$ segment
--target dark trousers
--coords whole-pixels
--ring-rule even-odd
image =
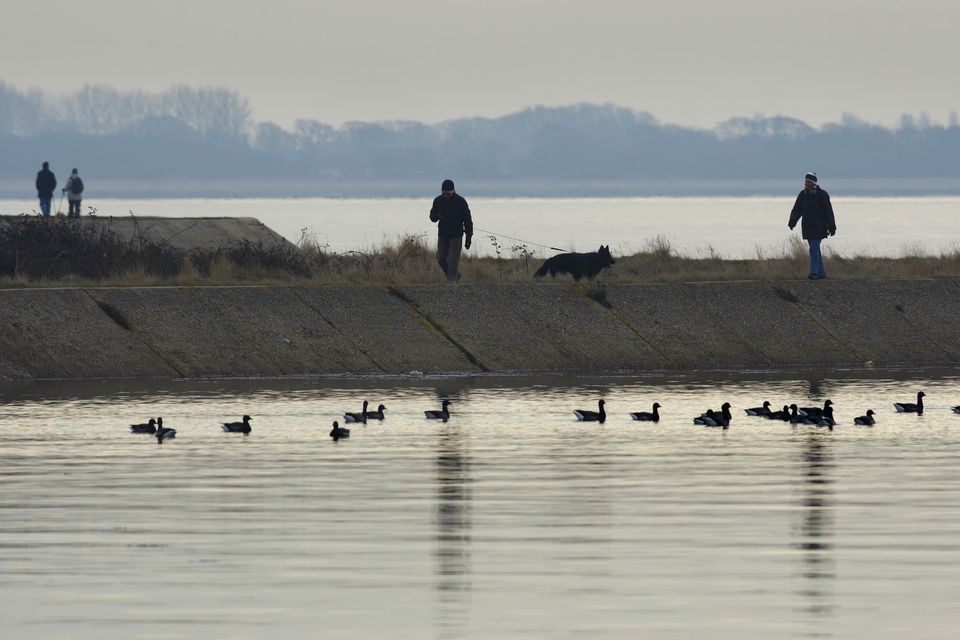
[[[52,196],[50,197],[40,197],[39,200],[40,208],[43,216],[50,216],[51,206],[51,202]]]
[[[459,262],[461,254],[463,237],[459,236],[448,238],[442,237],[438,237],[437,248],[437,260],[446,275],[448,280],[455,283],[459,278]]]
[[[69,200],[69,208],[68,217],[79,217],[81,209],[81,200]]]
[[[808,239],[810,259],[810,275],[822,279],[826,278],[826,272],[823,260],[821,248],[822,239]]]

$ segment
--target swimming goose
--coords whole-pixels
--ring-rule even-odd
[[[827,408],[833,404],[831,400],[828,399],[824,401],[823,407],[798,407],[798,414],[802,416],[808,416],[812,418],[817,418],[821,416]]]
[[[729,424],[732,420],[732,415],[730,411],[731,406],[729,402],[724,402],[720,410],[714,412],[716,415],[720,416]],[[704,413],[699,417],[705,417],[708,413]]]
[[[951,408],[954,413],[960,414],[960,406],[955,406]]]
[[[348,428],[340,427],[337,421],[334,421],[329,436],[335,441],[340,439],[349,437],[350,431]]]
[[[719,427],[725,430],[729,428],[729,421],[725,419],[722,413],[715,412],[711,409],[702,415],[693,419],[694,424],[710,427]]]
[[[247,415],[244,415],[241,422],[222,423],[223,431],[228,432],[249,434],[252,430],[250,425],[251,417]]]
[[[148,423],[135,424],[131,424],[130,427],[131,432],[135,433],[150,434],[156,434],[156,421],[154,418],[150,418]]]
[[[922,398],[925,397],[925,393],[921,391],[917,395],[917,404],[909,403],[894,403],[897,412],[914,413],[921,415],[923,414],[923,402]]]
[[[819,421],[819,418],[814,418],[810,416],[800,414],[798,406],[795,403],[790,405],[791,414],[789,420],[790,424],[813,425],[818,425]]]
[[[658,422],[660,418],[658,410],[661,406],[658,402],[652,405],[652,412],[631,412],[630,415],[634,420]]]
[[[854,418],[854,424],[858,425],[867,426],[873,426],[875,423],[875,418],[873,418],[874,413],[873,410],[867,410],[866,415],[860,416]]]
[[[367,419],[384,420],[384,410],[387,408],[382,404],[380,404],[376,411],[365,411],[365,415]]]
[[[823,413],[816,421],[816,426],[827,427],[832,431],[836,423],[833,417],[833,412],[832,407],[827,406]]]
[[[442,401],[442,410],[428,410],[424,412],[427,419],[439,419],[445,422],[449,419],[449,412],[448,407],[451,403],[451,401],[446,399]]]
[[[768,416],[772,413],[770,407],[771,403],[768,401],[764,401],[762,407],[757,407],[745,409],[746,414],[752,416]]]
[[[774,420],[789,421],[791,414],[790,408],[785,404],[781,410],[777,411],[772,411],[769,415],[765,416],[769,419]]]
[[[158,416],[157,421],[156,437],[159,444],[162,444],[164,439],[171,439],[176,437],[176,429],[168,428],[163,427],[162,418]]]
[[[362,412],[348,412],[344,414],[345,423],[361,423],[366,424],[367,418],[367,414],[368,400],[363,400]]]
[[[604,407],[605,402],[602,398],[598,403],[599,409],[597,412],[579,409],[573,411],[576,417],[577,417],[578,421],[596,421],[601,423],[605,422],[606,415]]]

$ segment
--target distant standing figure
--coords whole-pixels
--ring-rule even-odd
[[[466,250],[472,246],[473,224],[470,210],[466,200],[455,192],[453,180],[446,179],[442,182],[441,195],[434,199],[430,214],[430,220],[438,223],[437,259],[449,282],[459,281],[459,264],[461,252],[461,242]]]
[[[834,214],[828,193],[819,187],[816,173],[810,172],[805,175],[804,188],[799,194],[790,215],[788,226],[792,231],[798,220],[802,219],[802,237],[809,243],[810,266],[809,279],[813,280],[826,279],[826,274],[820,246],[823,239],[836,234],[836,226]]]
[[[49,162],[43,162],[42,166],[42,170],[38,172],[35,185],[38,193],[39,202],[41,211],[44,216],[50,216],[52,198],[57,183],[55,175],[49,168]]]
[[[67,194],[69,205],[69,210],[68,217],[79,217],[81,208],[82,194],[84,190],[84,185],[82,180],[78,174],[78,169],[74,168],[62,191]]]

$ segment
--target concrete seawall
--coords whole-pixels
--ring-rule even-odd
[[[914,365],[954,365],[960,363],[960,280],[905,280],[901,281],[745,282],[617,285],[582,288],[552,284],[373,287],[227,287],[18,289],[0,290],[0,379],[245,376],[511,371],[634,371],[803,366]]]

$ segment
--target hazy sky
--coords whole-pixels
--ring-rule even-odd
[[[0,79],[19,87],[61,92],[101,82],[123,89],[163,90],[176,83],[233,88],[249,99],[256,118],[289,125],[297,118],[312,118],[335,124],[351,120],[415,119],[430,122],[472,115],[497,116],[529,106],[609,102],[650,112],[665,122],[709,127],[728,117],[758,114],[795,116],[815,125],[838,120],[845,111],[890,126],[901,113],[926,111],[935,121],[945,121],[952,110],[959,109],[960,2],[952,0],[805,0],[797,2],[770,0],[683,1],[605,0],[270,0],[47,0],[6,2],[0,24]]]

